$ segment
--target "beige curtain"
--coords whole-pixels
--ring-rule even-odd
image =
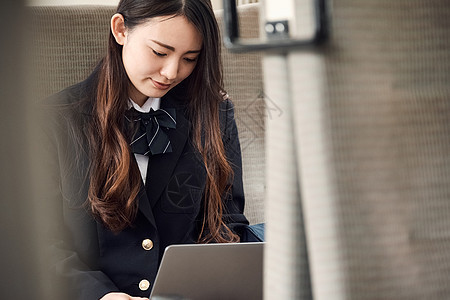
[[[265,299],[448,299],[450,295],[450,21],[450,3],[446,0],[365,0],[341,0],[332,2],[332,35],[327,47],[305,51],[294,51],[287,55],[265,55],[264,62],[266,94],[283,112],[279,117],[267,119],[267,205],[266,214],[268,243],[265,260]]]

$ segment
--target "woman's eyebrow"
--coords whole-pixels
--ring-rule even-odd
[[[175,48],[171,46],[152,39],[151,41],[152,41],[157,44],[171,51],[175,51]],[[189,50],[191,51],[187,51],[186,54],[189,53],[199,53],[202,51],[200,50]]]

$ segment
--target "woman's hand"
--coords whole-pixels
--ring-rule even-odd
[[[148,298],[136,297],[132,297],[127,294],[123,293],[113,292],[115,293],[109,293],[103,296],[100,300],[135,300],[144,299],[148,300]]]

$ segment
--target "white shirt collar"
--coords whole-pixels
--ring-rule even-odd
[[[140,106],[134,102],[130,97],[129,100],[129,108],[133,107],[135,109],[140,112],[146,113],[150,112],[150,109],[157,110],[160,108],[160,98],[150,98],[150,96],[142,106]]]

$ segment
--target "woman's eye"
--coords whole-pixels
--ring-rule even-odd
[[[196,58],[185,58],[184,57],[185,61],[190,62],[194,62],[198,59]]]
[[[152,49],[154,54],[157,56],[162,57],[166,56],[166,54],[158,52]]]

